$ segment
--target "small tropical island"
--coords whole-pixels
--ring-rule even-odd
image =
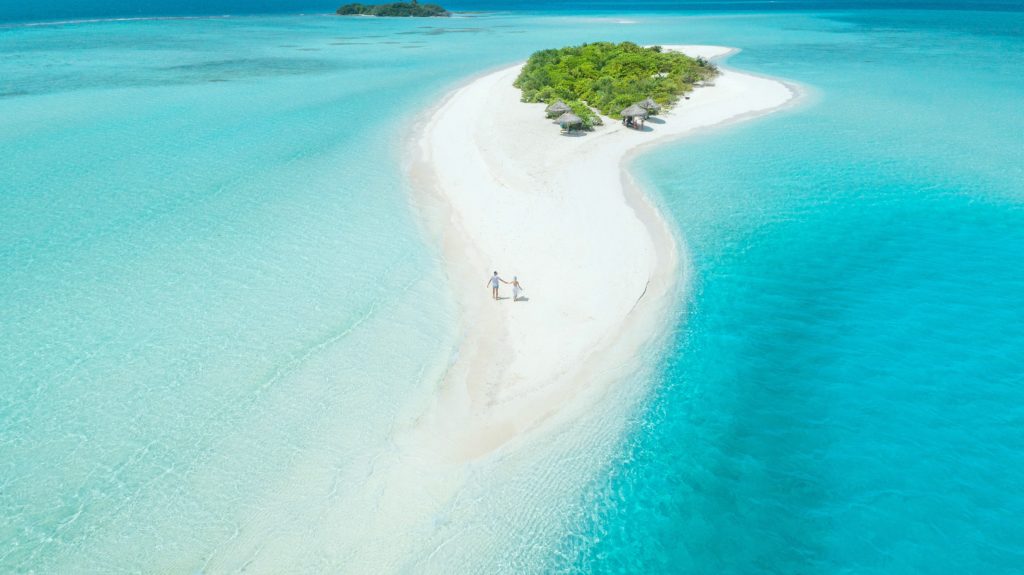
[[[661,46],[643,47],[631,42],[598,42],[576,46],[538,51],[531,55],[514,83],[522,92],[522,102],[549,103],[549,111],[564,112],[567,108],[581,120],[582,129],[589,130],[602,123],[595,109],[603,115],[617,119],[630,114],[622,114],[636,105],[651,112],[672,106],[698,83],[710,80],[719,74],[718,68],[703,57],[692,58],[680,52],[663,50]]]
[[[417,0],[411,0],[411,2],[399,2],[383,4],[367,4],[353,3],[344,5],[337,9],[336,14],[344,16],[362,15],[366,16],[389,17],[447,17],[452,14],[438,4],[419,4]]]

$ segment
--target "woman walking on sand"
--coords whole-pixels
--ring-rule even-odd
[[[517,276],[514,276],[511,284],[513,287],[513,301],[515,302],[520,300],[522,292],[525,290],[518,281]]]

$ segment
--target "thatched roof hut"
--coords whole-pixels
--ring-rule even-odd
[[[559,100],[546,107],[545,111],[547,116],[552,117],[558,116],[566,113],[571,112],[571,107],[566,104],[561,100]]]
[[[648,110],[642,107],[638,104],[635,104],[623,110],[620,115],[625,118],[635,118],[640,117],[645,118],[648,114]]]
[[[582,125],[583,121],[580,117],[576,115],[571,112],[565,112],[554,121],[564,127],[568,127]]]
[[[643,101],[638,103],[637,105],[646,110],[652,114],[658,113],[662,107],[657,103],[653,99],[649,97]]]

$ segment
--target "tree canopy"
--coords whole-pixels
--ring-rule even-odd
[[[393,17],[431,17],[438,16],[443,17],[450,16],[450,12],[436,4],[420,4],[415,0],[411,2],[399,2],[384,4],[364,4],[354,3],[341,6],[336,13],[340,15],[363,15]]]
[[[650,97],[662,107],[670,107],[684,94],[692,90],[694,83],[712,78],[718,74],[717,67],[701,58],[691,58],[681,53],[664,51],[658,46],[646,48],[630,42],[619,43],[599,42],[577,46],[539,51],[532,54],[514,84],[522,90],[522,101],[552,103],[560,98],[577,109],[575,103],[584,102],[607,116],[618,118],[622,109]]]

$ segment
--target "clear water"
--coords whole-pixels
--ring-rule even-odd
[[[925,10],[939,9],[1012,11],[1021,9],[1019,0],[975,0],[968,2],[955,2],[948,0],[770,0],[647,0],[626,3],[619,0],[450,0],[442,3],[446,8],[456,11],[483,11],[542,14],[621,13],[737,12],[756,13],[792,10],[803,11],[881,9],[899,8]],[[48,2],[26,2],[19,0],[0,0],[0,22],[28,22],[109,18],[124,18],[296,13],[319,14],[333,13],[345,1],[317,0],[88,0],[52,0]]]
[[[531,14],[499,14],[430,22],[276,16],[8,27],[0,30],[0,267],[0,382],[0,571],[196,570],[249,524],[275,492],[333,479],[345,491],[361,460],[383,450],[396,417],[429,395],[454,346],[452,307],[435,256],[416,224],[401,166],[403,136],[420,112],[465,78],[552,45],[598,39],[728,44],[746,49],[731,64],[801,82],[811,91],[806,105],[772,117],[702,135],[642,157],[634,168],[676,222],[695,266],[691,300],[630,434],[581,493],[544,512],[564,520],[552,541],[530,541],[528,520],[501,518],[510,545],[491,556],[522,571],[806,573],[1011,573],[1023,566],[1024,398],[1024,193],[1023,18],[1019,12],[876,11],[682,15],[651,9],[629,14],[634,25],[560,4],[552,15]],[[525,490],[510,481],[492,497],[516,497]]]
[[[586,505],[596,507],[582,541],[569,540],[565,569],[582,572],[799,573],[1020,573],[1024,566],[1024,433],[1024,114],[1019,106],[1024,90],[1024,16],[1014,15],[887,12],[816,18],[813,34],[798,20],[773,35],[733,42],[748,49],[731,62],[736,66],[799,80],[812,87],[811,103],[788,113],[690,140],[641,158],[636,167],[678,223],[696,268],[693,298],[653,399],[613,473],[597,481]]]

